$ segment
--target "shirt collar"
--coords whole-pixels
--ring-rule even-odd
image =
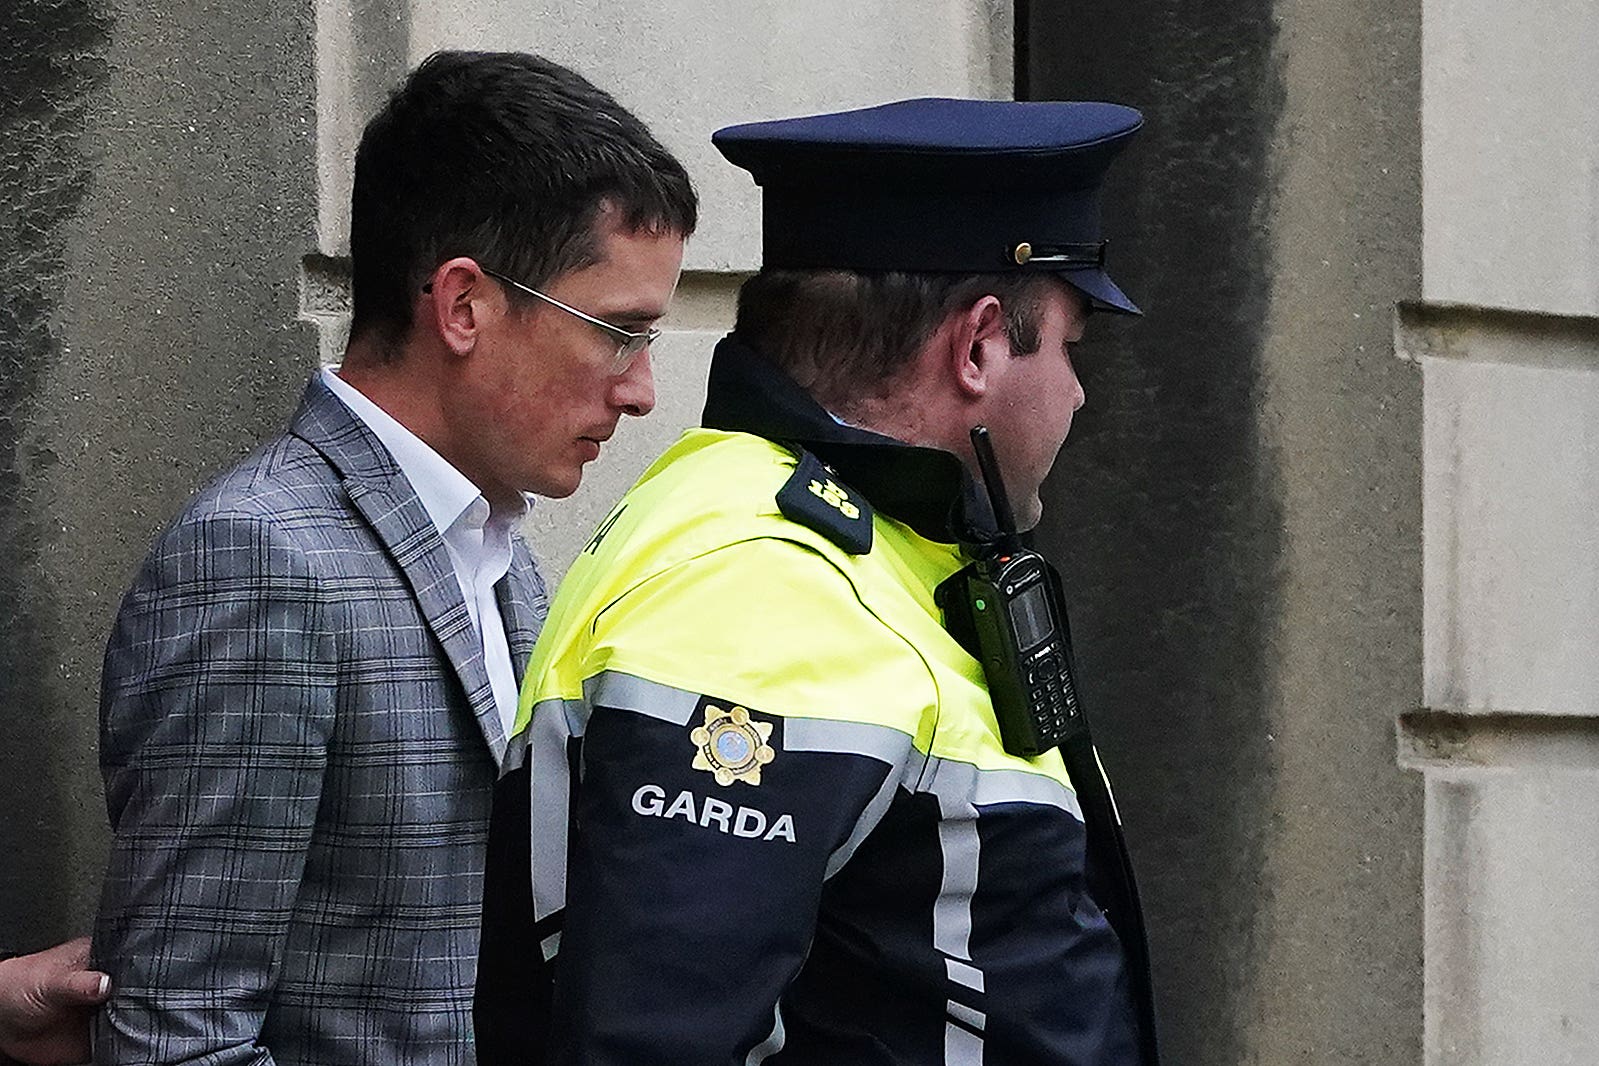
[[[703,423],[708,428],[747,432],[815,454],[882,512],[912,527],[922,537],[944,543],[980,543],[994,539],[994,523],[990,506],[958,457],[947,451],[913,445],[840,422],[775,365],[733,333],[718,343],[711,364]]]
[[[324,383],[379,440],[389,452],[409,482],[433,523],[442,535],[477,501],[483,498],[477,486],[423,440],[329,368],[321,371]],[[527,514],[528,504],[524,496],[522,510],[506,517],[509,521]]]

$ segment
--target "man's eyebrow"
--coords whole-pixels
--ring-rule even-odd
[[[667,309],[661,308],[631,308],[609,312],[604,317],[620,325],[649,325],[665,317]]]

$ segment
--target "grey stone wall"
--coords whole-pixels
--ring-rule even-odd
[[[0,297],[0,553],[0,941],[27,947],[83,930],[96,898],[103,860],[105,820],[94,753],[100,655],[117,602],[154,535],[194,490],[282,422],[315,360],[315,333],[297,320],[299,261],[314,244],[314,127],[310,2],[264,5],[228,0],[103,4],[45,0],[8,0],[0,17],[0,82],[0,248],[6,272]]]
[[[1113,172],[1111,269],[1149,314],[1141,322],[1094,320],[1079,364],[1089,398],[1049,484],[1043,542],[1065,563],[1087,699],[1143,878],[1168,1060],[1188,1066],[1291,1063],[1415,1063],[1421,1058],[1421,790],[1393,761],[1394,719],[1421,699],[1421,386],[1415,367],[1394,357],[1393,305],[1420,292],[1420,8],[1364,0],[1335,6],[1248,0],[1227,4],[1030,4],[1026,90],[1038,97],[1112,99],[1143,107],[1149,127]]]
[[[39,482],[60,459],[58,452],[29,431],[41,416],[40,393],[60,349],[57,326],[62,290],[69,282],[66,223],[89,194],[90,164],[82,136],[91,99],[108,79],[105,55],[111,22],[97,4],[19,0],[0,11],[0,39],[8,42],[0,70],[0,310],[0,559],[0,741],[0,907],[0,942],[17,943],[27,935],[49,934],[69,919],[54,886],[65,880],[70,852],[51,840],[74,830],[72,812],[78,801],[69,790],[51,789],[45,771],[49,762],[80,763],[71,753],[82,748],[83,729],[50,695],[63,687],[62,664],[51,662],[62,620],[62,607],[47,585],[47,558],[60,531],[46,514],[50,502],[40,499]],[[50,884],[50,892],[35,901],[29,889]],[[56,756],[40,765],[41,748]]]

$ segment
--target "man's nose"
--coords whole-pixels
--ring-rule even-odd
[[[612,403],[626,414],[641,418],[651,412],[656,404],[650,353],[646,348],[614,382],[612,388]]]

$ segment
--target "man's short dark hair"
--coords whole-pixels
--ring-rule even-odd
[[[1004,310],[1006,335],[1015,351],[1028,354],[1038,349],[1043,293],[1057,281],[1044,274],[974,275],[893,272],[861,273],[841,270],[811,271],[764,269],[741,286],[735,331],[836,414],[848,411],[852,401],[884,385],[904,369],[948,315],[965,311],[987,294],[996,296]]]
[[[412,72],[365,129],[356,158],[351,223],[353,306],[351,336],[377,331],[389,356],[409,330],[415,293],[438,264],[465,255],[532,286],[597,261],[596,221],[603,207],[615,210],[627,230],[691,234],[697,221],[697,199],[686,171],[635,116],[582,76],[546,59],[526,53],[436,52]]]

